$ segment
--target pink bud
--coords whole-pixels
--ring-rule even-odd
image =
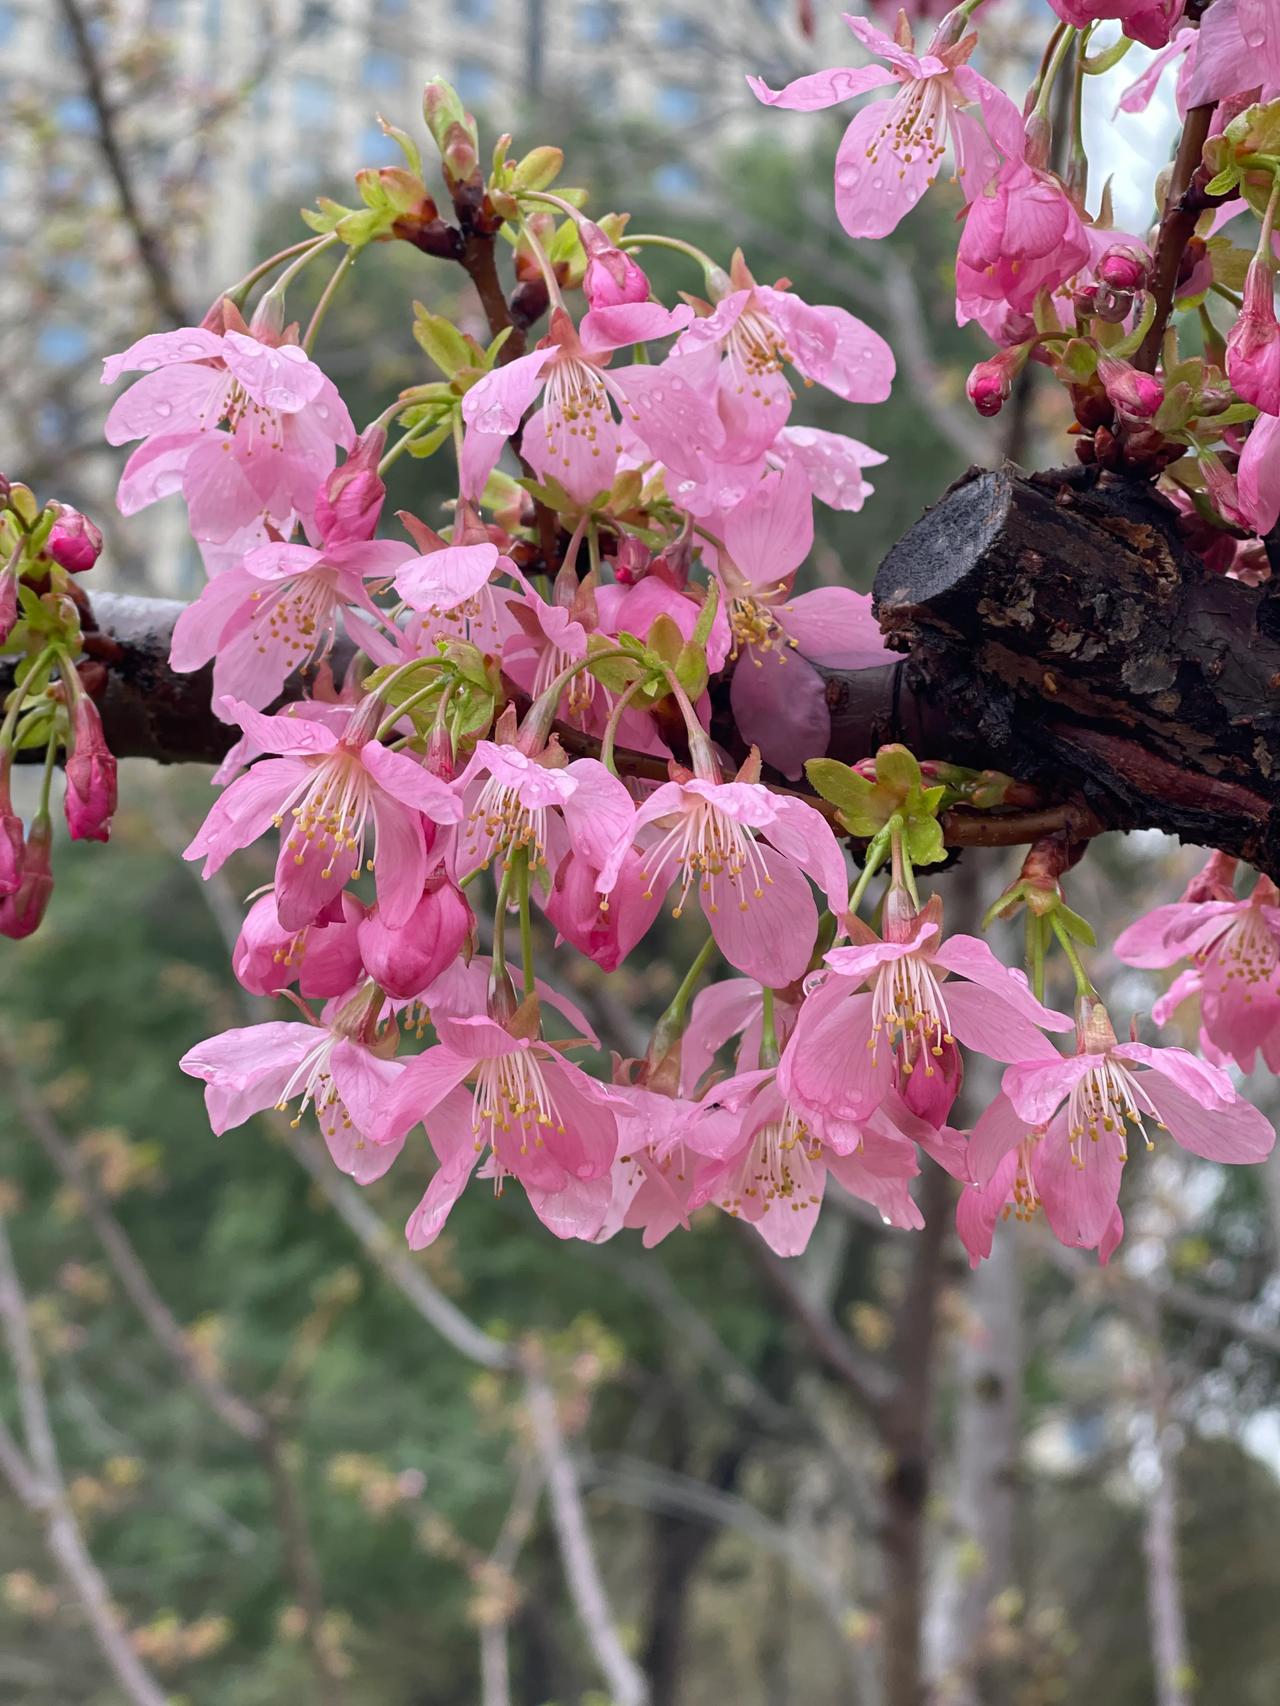
[[[363,435],[345,462],[328,477],[317,496],[316,521],[326,546],[371,539],[375,533],[385,495],[385,487],[377,472],[377,465],[385,447],[386,433],[381,427],[372,427]]]
[[[7,750],[0,761],[0,897],[14,894],[19,886],[23,859],[24,835],[22,820],[13,810],[10,794],[10,777],[11,755]]]
[[[311,926],[292,934],[279,926],[273,892],[260,896],[246,916],[232,954],[233,973],[244,988],[255,995],[268,996],[296,981],[305,998],[327,999],[348,993],[360,979],[362,967],[356,929],[366,910],[357,898],[343,890]]]
[[[1136,420],[1151,420],[1164,402],[1164,389],[1162,383],[1152,375],[1145,373],[1128,363],[1104,354],[1099,357],[1097,372],[1108,398],[1121,416]]]
[[[614,560],[614,576],[619,583],[628,586],[637,584],[646,574],[652,560],[652,553],[641,539],[625,534],[620,538]]]
[[[601,229],[588,220],[580,223],[580,236],[589,258],[583,282],[584,291],[592,309],[647,301],[650,294],[650,285],[646,275],[634,259],[612,244]]]
[[[1274,273],[1268,259],[1255,256],[1248,269],[1241,311],[1228,336],[1226,350],[1227,372],[1238,396],[1266,413],[1280,415],[1280,328],[1274,306]]]
[[[77,697],[73,713],[73,745],[66,762],[66,786],[64,810],[71,839],[108,841],[110,832],[110,821],[117,804],[117,764],[105,741],[100,717],[92,701],[82,691]]]
[[[1217,454],[1211,451],[1204,451],[1199,458],[1199,463],[1209,498],[1223,518],[1233,525],[1244,527],[1248,532],[1253,530],[1243,511],[1236,479],[1227,469]]]
[[[1147,254],[1133,245],[1117,245],[1105,251],[1098,264],[1097,270],[1099,278],[1115,290],[1133,292],[1145,288],[1148,277],[1150,260]]]
[[[0,645],[7,641],[19,618],[18,577],[12,570],[2,570],[0,574]]]
[[[1003,363],[998,357],[980,362],[974,366],[966,382],[966,392],[975,409],[984,416],[990,417],[998,414],[1011,394],[1012,385],[1007,363]]]
[[[70,573],[81,573],[92,569],[102,551],[103,539],[101,532],[95,524],[79,512],[68,506],[62,506],[44,547],[45,553]]]
[[[413,913],[403,926],[393,929],[383,924],[376,906],[358,927],[358,942],[366,971],[384,991],[394,999],[410,999],[422,994],[458,957],[475,920],[459,888],[442,877],[429,884]]]
[[[45,913],[53,888],[51,863],[52,827],[48,813],[42,813],[33,822],[24,847],[20,880],[15,892],[0,899],[0,934],[11,939],[22,939],[31,935],[39,925]]]

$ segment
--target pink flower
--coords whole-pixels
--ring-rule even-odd
[[[204,326],[148,335],[104,363],[103,383],[113,383],[122,372],[142,370],[143,376],[115,401],[103,430],[111,445],[144,439],[126,465],[116,498],[123,513],[130,514],[179,489],[187,502],[192,532],[198,540],[219,543],[267,518],[287,532],[295,514],[311,518],[319,485],[333,469],[336,446],[352,449],[356,432],[333,384],[296,344],[272,345],[233,323],[223,334]]]
[[[1041,290],[1052,290],[1081,270],[1091,259],[1091,246],[1081,217],[1063,185],[1052,173],[1034,168],[1020,157],[1008,159],[988,189],[971,200],[957,252],[957,323],[982,317],[984,304],[1017,314],[1030,315]]]
[[[366,910],[355,896],[343,891],[314,923],[298,931],[285,931],[279,926],[274,893],[266,893],[253,903],[241,927],[232,955],[232,970],[243,988],[256,995],[269,997],[296,981],[303,998],[320,1000],[347,994],[360,979],[363,969],[356,928]]]
[[[631,824],[635,809],[624,785],[596,759],[579,759],[565,765],[557,747],[540,756],[552,762],[540,762],[514,745],[480,740],[455,786],[464,804],[464,823],[458,831],[453,873],[459,880],[499,859],[506,863],[518,850],[526,852],[533,872],[545,869],[553,879],[561,859],[572,849],[584,854],[597,869],[604,861],[605,851]]]
[[[588,219],[579,221],[579,235],[589,260],[583,279],[583,289],[591,309],[646,302],[651,294],[649,280],[635,259],[614,245],[600,228]]]
[[[239,565],[216,574],[180,615],[174,627],[169,664],[180,672],[195,671],[213,658],[214,707],[222,716],[221,703],[228,698],[261,709],[278,697],[288,676],[328,655],[336,640],[340,615],[353,606],[375,615],[366,582],[386,583],[412,553],[411,545],[391,540],[355,539],[314,547],[299,543],[270,542],[250,550]]]
[[[1185,0],[1050,0],[1053,9],[1063,21],[1080,30],[1095,22],[1108,19],[1118,20],[1125,35],[1153,49],[1163,48],[1182,19]]]
[[[861,476],[864,468],[883,464],[887,459],[884,454],[847,435],[804,426],[787,425],[771,447],[770,456],[785,463],[796,461],[804,470],[813,496],[834,510],[857,513],[875,488]]]
[[[695,999],[682,1041],[681,1060],[681,1086],[684,1093],[692,1095],[726,1044],[736,1037],[741,1038],[735,1055],[738,1072],[758,1065],[763,1025],[763,988],[754,978],[726,978],[701,990]],[[799,989],[775,991],[774,1014],[775,1034],[780,1045],[785,1045],[793,1029],[800,1004]]]
[[[1258,89],[1257,99],[1267,102],[1280,93],[1280,31],[1276,30],[1272,0],[1217,0],[1205,13],[1195,34],[1186,82],[1178,91],[1182,108],[1223,101]]]
[[[103,537],[99,528],[85,516],[69,506],[62,505],[44,547],[44,552],[69,573],[82,573],[92,569],[103,549]]]
[[[12,749],[0,749],[0,897],[10,896],[16,892],[20,884],[24,850],[24,828],[22,819],[13,809],[11,794]]]
[[[1253,422],[1239,460],[1234,493],[1228,492],[1228,507],[1222,510],[1228,520],[1238,521],[1260,536],[1268,534],[1280,520],[1280,416],[1264,413]],[[1234,496],[1235,513],[1231,513],[1231,497]]]
[[[885,913],[890,939],[832,950],[826,956],[826,979],[806,999],[782,1067],[783,1088],[802,1102],[841,1118],[859,1120],[872,1113],[895,1088],[911,1110],[941,1127],[960,1085],[958,1042],[993,1059],[1009,1062],[1030,1058],[1049,1047],[1040,1029],[1069,1030],[1073,1021],[1035,1001],[1023,977],[1001,964],[983,941],[963,934],[941,939],[941,904],[935,896],[918,916],[897,921],[891,908]]]
[[[1080,1249],[1098,1247],[1113,1224],[1131,1125],[1151,1148],[1155,1145],[1145,1126],[1149,1120],[1191,1153],[1222,1162],[1241,1163],[1264,1160],[1275,1142],[1270,1122],[1237,1094],[1226,1073],[1181,1049],[1118,1042],[1101,1003],[1082,1003],[1075,1056],[1030,1059],[1011,1066],[1003,1078],[1002,1091],[971,1133],[970,1156],[974,1180],[985,1188],[1008,1153],[1030,1139],[1043,1146],[1033,1156],[1033,1186],[1057,1239]]]
[[[71,839],[105,841],[109,840],[111,819],[117,807],[117,763],[106,744],[100,715],[87,694],[80,690],[76,695],[72,713],[72,743],[65,765],[66,785],[64,810]]]
[[[724,590],[738,659],[731,681],[731,702],[737,727],[745,741],[759,748],[763,758],[791,779],[801,775],[805,760],[825,754],[830,738],[830,716],[825,683],[812,664],[849,669],[872,667],[896,661],[884,645],[868,596],[843,587],[828,587],[793,596],[791,590],[797,570],[808,554],[814,537],[809,483],[801,465],[791,461],[781,472],[767,474],[726,519],[722,530],[726,549],[716,569]]]
[[[842,307],[809,305],[790,291],[758,286],[735,256],[735,282],[748,281],[723,297],[709,316],[695,321],[677,340],[675,356],[693,356],[714,349],[724,354],[714,373],[718,410],[725,429],[721,459],[732,462],[751,462],[772,445],[788,419],[794,395],[784,369],[791,364],[806,382],[820,384],[848,402],[877,403],[887,399],[895,372],[894,356],[884,339]]]
[[[783,1257],[803,1253],[816,1223],[829,1172],[854,1196],[874,1203],[889,1224],[918,1228],[922,1223],[907,1184],[919,1171],[913,1146],[883,1120],[876,1125],[824,1120],[816,1129],[788,1099],[772,1069],[742,1072],[709,1090],[699,1106],[710,1111],[734,1113],[734,1122],[696,1120],[685,1133],[686,1147],[709,1157],[712,1164],[703,1168],[688,1202],[693,1209],[709,1201],[754,1225],[771,1249]]]
[[[376,837],[375,877],[381,916],[392,927],[405,923],[421,898],[427,871],[427,843],[422,823],[457,823],[462,810],[452,789],[407,754],[391,752],[372,737],[384,705],[374,697],[354,712],[345,707],[332,719],[340,728],[285,712],[270,717],[234,700],[227,708],[263,752],[278,754],[256,764],[226,788],[183,856],[189,859],[205,857],[204,877],[213,875],[233,851],[247,846],[273,824],[282,831],[274,884],[279,924],[291,933],[311,924],[363,866],[367,822],[372,818]]]
[[[1167,967],[1187,958],[1193,962],[1153,1008],[1153,1019],[1163,1026],[1185,998],[1200,997],[1203,1048],[1212,1060],[1233,1060],[1245,1071],[1252,1071],[1258,1049],[1273,1071],[1280,1070],[1280,895],[1268,877],[1261,876],[1246,900],[1228,896],[1184,901],[1155,909],[1126,929],[1114,944],[1118,959],[1143,968]]]
[[[441,873],[430,879],[416,907],[404,923],[394,928],[385,924],[376,905],[356,927],[356,939],[365,970],[388,995],[402,1001],[420,996],[459,956],[475,925],[472,911],[461,891]]]
[[[835,160],[836,212],[850,237],[880,238],[892,232],[933,182],[950,136],[962,184],[972,170],[986,171],[976,163],[986,151],[980,131],[955,123],[959,108],[980,101],[988,119],[996,109],[1006,109],[1019,122],[1012,101],[966,63],[976,41],[975,35],[919,57],[863,19],[845,14],[845,21],[864,46],[887,62],[885,66],[837,68],[801,77],[775,93],[758,78],[747,78],[754,93],[763,103],[806,112],[826,108],[893,81],[900,86],[893,98],[874,101],[859,109],[846,131]]]
[[[326,545],[333,545],[372,539],[376,531],[385,495],[385,486],[378,472],[378,464],[385,448],[386,432],[375,425],[362,434],[342,465],[329,475],[318,492],[315,508],[315,523],[318,535]]]
[[[805,971],[816,936],[818,916],[805,876],[822,888],[831,909],[839,915],[847,903],[847,880],[842,852],[824,818],[803,801],[743,780],[719,783],[696,776],[663,784],[645,799],[601,868],[600,889],[606,896],[618,882],[628,850],[638,843],[648,894],[661,895],[678,882],[681,888],[673,916],[679,917],[694,889],[720,950],[737,969],[772,987],[790,983]],[[662,832],[655,841],[640,835],[652,823]]]
[[[966,1183],[959,1196],[956,1213],[957,1230],[973,1268],[990,1256],[996,1223],[1011,1216],[1020,1222],[1030,1222],[1041,1205],[1043,1192],[1038,1179],[1042,1165],[1051,1197],[1057,1175],[1045,1161],[1046,1151],[1039,1130],[1028,1130],[999,1160],[985,1185]],[[1100,1264],[1105,1265],[1123,1237],[1123,1218],[1116,1206],[1097,1245]],[[1017,1127],[1017,1117],[1002,1092],[983,1116],[994,1129]]]
[[[410,1061],[384,1105],[376,1136],[380,1143],[398,1144],[415,1123],[423,1122],[440,1166],[406,1228],[411,1247],[420,1249],[434,1241],[477,1163],[488,1152],[485,1172],[499,1192],[507,1176],[519,1179],[540,1219],[557,1237],[593,1238],[603,1222],[612,1198],[610,1171],[619,1145],[615,1097],[545,1042],[514,1036],[490,1018],[435,1016],[440,1043]],[[473,1087],[470,1096],[461,1087],[468,1080]]]
[[[313,1109],[333,1159],[338,1168],[364,1185],[382,1176],[396,1158],[401,1143],[371,1144],[368,1134],[405,1066],[368,1046],[360,1037],[333,1026],[275,1021],[220,1033],[188,1050],[179,1063],[183,1071],[205,1082],[205,1104],[213,1132],[218,1136],[270,1107],[282,1111],[300,1097],[296,1125],[309,1106]],[[351,1004],[368,1003],[362,995]]]
[[[10,893],[0,895],[0,934],[10,939],[23,939],[33,934],[43,919],[54,887],[51,863],[52,841],[52,823],[47,813],[40,813],[33,821],[27,833],[21,853],[21,862],[16,888]]]
[[[0,565],[0,647],[7,641],[19,619],[20,609],[18,592],[19,576],[15,563]]]
[[[667,336],[688,324],[689,309],[669,311],[654,303],[633,303],[590,311],[576,331],[564,310],[553,311],[550,334],[536,350],[488,373],[466,393],[461,407],[468,429],[464,452],[465,496],[477,496],[508,438],[519,430],[526,409],[543,393],[543,405],[524,426],[520,450],[538,475],[556,479],[575,502],[584,503],[612,485],[623,438],[614,407],[650,456],[694,478],[701,472],[703,453],[720,445],[725,434],[712,405],[698,388],[685,360],[674,356],[655,366],[639,364],[612,371],[605,364],[614,349]]]
[[[1280,416],[1280,329],[1274,305],[1275,272],[1269,258],[1256,256],[1250,263],[1245,284],[1243,306],[1227,338],[1227,372],[1238,395],[1267,414]]]

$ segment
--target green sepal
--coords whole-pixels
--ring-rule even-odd
[[[462,368],[485,364],[485,354],[476,341],[460,331],[446,317],[432,313],[420,302],[414,301],[413,336],[426,355],[451,382]]]

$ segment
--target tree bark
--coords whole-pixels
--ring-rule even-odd
[[[1005,771],[1039,790],[1039,811],[948,814],[947,837],[955,845],[1028,839],[1064,824],[1077,839],[1104,829],[1156,828],[1242,857],[1280,878],[1280,596],[1211,574],[1179,538],[1175,509],[1146,485],[1082,468],[1026,477],[1008,468],[972,472],[941,498],[891,549],[875,580],[876,609],[889,643],[906,654],[900,664],[858,671],[825,670],[832,725],[830,755],[855,762],[887,741],[903,740],[917,755]],[[210,671],[177,677],[166,663],[173,626],[182,606],[173,601],[94,593],[89,651],[106,666],[101,703],[108,741],[117,755],[216,763],[237,734],[212,714]],[[732,748],[736,737],[720,692],[716,732]],[[283,698],[301,698],[307,684],[294,677]]]

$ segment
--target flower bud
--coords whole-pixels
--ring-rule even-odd
[[[1123,361],[1104,353],[1099,356],[1097,372],[1108,398],[1120,416],[1126,419],[1144,421],[1152,419],[1159,410],[1164,400],[1164,387],[1159,380]]]
[[[445,179],[451,190],[479,176],[479,142],[475,120],[465,109],[455,89],[445,80],[437,77],[429,80],[424,87],[423,110],[427,128],[440,151]]]
[[[68,506],[61,506],[44,548],[46,554],[68,572],[81,573],[92,569],[103,549],[103,536],[95,524],[79,512]]]
[[[7,641],[18,621],[20,612],[18,593],[18,576],[15,569],[7,568],[0,571],[0,646]]]
[[[1115,245],[1104,253],[1097,266],[1098,277],[1106,284],[1116,290],[1130,293],[1145,289],[1149,275],[1150,257],[1135,245]]]
[[[71,839],[105,841],[109,839],[110,821],[117,804],[117,763],[106,744],[100,717],[92,701],[82,692],[77,696],[73,712],[73,746],[66,763],[66,788],[64,808]]]
[[[21,874],[16,891],[0,899],[0,934],[11,939],[22,939],[31,935],[39,925],[45,913],[53,888],[51,863],[52,827],[48,813],[40,813],[33,822],[23,850]]]
[[[975,409],[981,414],[988,417],[998,414],[1011,395],[1012,385],[1006,366],[993,358],[974,365],[966,383],[966,392]]]
[[[647,301],[650,294],[650,285],[646,275],[634,259],[611,243],[600,227],[588,220],[582,220],[579,227],[579,234],[588,256],[588,262],[583,281],[583,288],[592,309]]]
[[[457,959],[475,922],[469,905],[459,889],[445,877],[430,883],[406,924],[394,929],[384,925],[376,906],[357,928],[358,944],[366,971],[392,999],[410,999],[420,995]]]
[[[1228,336],[1226,350],[1226,367],[1232,384],[1240,398],[1269,414],[1280,414],[1280,328],[1274,306],[1274,272],[1268,258],[1255,256],[1248,269],[1241,311]]]
[[[0,897],[11,895],[19,888],[23,860],[24,832],[22,820],[13,809],[10,793],[10,770],[12,759],[11,752],[6,750],[0,760]]]
[[[636,585],[648,573],[653,554],[644,542],[632,535],[624,534],[619,540],[613,563],[614,576],[617,582],[626,586]]]
[[[325,999],[343,995],[357,984],[363,968],[355,929],[366,913],[361,901],[344,891],[304,930],[291,933],[279,927],[274,893],[262,895],[246,915],[232,954],[233,971],[240,984],[253,995],[268,996],[296,981],[303,997]]]
[[[372,427],[363,435],[342,466],[329,475],[316,498],[316,521],[325,544],[332,545],[370,540],[374,535],[385,496],[385,487],[376,470],[386,442],[386,432],[380,427]]]

